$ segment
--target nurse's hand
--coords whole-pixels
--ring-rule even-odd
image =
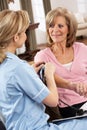
[[[51,63],[49,62],[44,65],[45,69],[44,74],[47,79],[50,78],[51,80],[51,76],[54,77],[55,70],[55,66]]]
[[[32,65],[36,72],[37,74],[39,70],[43,67],[45,63],[43,62],[39,62],[37,63],[33,63]]]

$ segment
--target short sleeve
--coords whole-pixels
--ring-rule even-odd
[[[19,67],[16,68],[15,75],[14,77],[13,80],[14,83],[14,79],[15,77],[15,80],[16,84],[15,84],[18,91],[22,91],[20,92],[25,94],[34,100],[38,102],[42,102],[50,92],[49,91],[47,87],[43,83],[40,79],[39,77],[34,70],[33,67],[26,63],[25,63]]]
[[[46,58],[45,60],[46,56],[43,54],[45,53],[39,52],[38,51],[34,58],[34,62],[43,62],[44,61],[45,63]]]

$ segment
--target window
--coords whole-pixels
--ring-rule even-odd
[[[19,0],[15,0],[14,2],[15,3],[11,2],[9,4],[8,3],[9,9],[14,10],[20,10],[20,4]]]
[[[33,0],[31,1],[32,3],[32,8],[33,12],[34,20],[35,23],[39,22],[40,23],[38,29],[35,30],[36,34],[37,45],[38,44],[46,42],[46,32],[45,34],[46,30],[45,17],[44,11],[43,2],[42,0]]]

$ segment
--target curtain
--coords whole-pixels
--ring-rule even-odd
[[[24,10],[28,11],[30,18],[31,23],[34,23],[33,15],[32,8],[32,4],[31,0],[20,0],[21,8]],[[30,50],[35,50],[36,48],[36,39],[35,32],[36,31],[32,30],[26,34],[28,34],[28,36],[27,37],[30,42]]]
[[[51,10],[51,5],[50,0],[43,0],[43,4],[45,15]]]
[[[5,10],[3,9],[8,9],[8,5],[7,0],[0,0],[0,11]]]

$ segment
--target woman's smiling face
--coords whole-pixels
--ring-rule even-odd
[[[62,16],[58,16],[54,19],[53,23],[50,24],[49,27],[48,31],[51,38],[54,44],[55,43],[60,43],[65,41],[66,43],[68,31],[68,27],[66,23],[66,19]]]

